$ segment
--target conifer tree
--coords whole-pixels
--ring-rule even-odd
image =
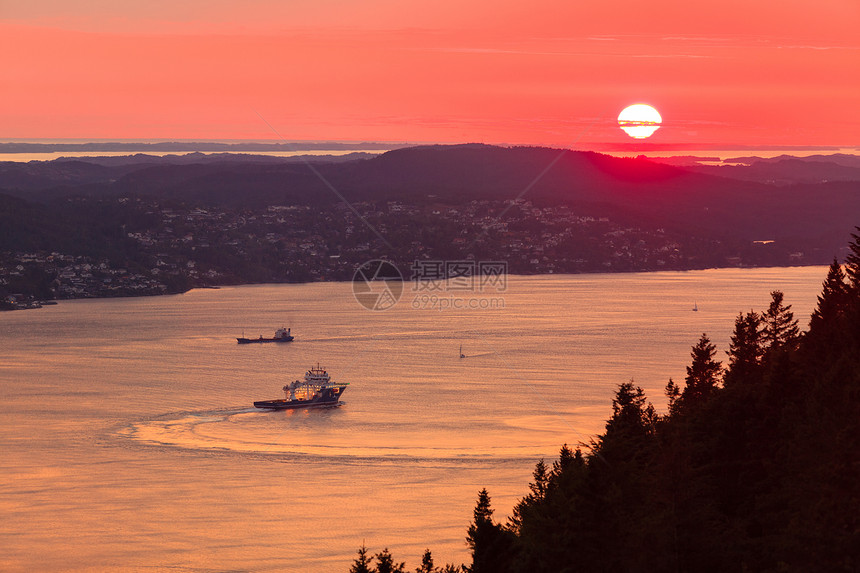
[[[474,520],[468,529],[467,542],[472,551],[472,565],[465,570],[471,573],[500,573],[506,569],[511,533],[492,521],[493,510],[490,504],[490,497],[485,487],[479,493],[478,500],[474,512]]]
[[[841,265],[834,258],[822,287],[822,292],[818,297],[818,304],[811,317],[810,324],[810,331],[815,332],[832,323],[847,310],[849,298],[849,286],[846,282],[846,278]]]
[[[794,318],[790,305],[783,305],[784,296],[781,291],[771,291],[772,301],[762,317],[763,329],[762,336],[766,346],[770,350],[776,350],[782,348],[790,349],[796,347],[799,340],[799,332],[798,321]]]
[[[857,233],[852,233],[852,241],[849,245],[850,252],[846,259],[846,273],[850,283],[850,287],[855,293],[860,293],[860,227],[856,227]]]
[[[477,503],[473,513],[473,522],[470,526],[467,533],[467,542],[472,551],[473,561],[473,565],[470,571],[477,571],[476,569],[482,548],[482,543],[486,537],[485,532],[493,526],[492,519],[493,510],[490,503],[490,496],[484,487],[479,493]]]
[[[529,487],[535,500],[539,501],[545,498],[548,488],[550,476],[546,464],[542,458],[537,463],[533,472],[533,477],[535,481],[529,484]]]
[[[607,422],[606,426],[607,432],[631,430],[647,429],[646,397],[641,387],[636,387],[632,381],[621,384],[612,402],[613,415]]]
[[[437,569],[435,568],[431,552],[429,548],[424,550],[425,551],[422,557],[422,561],[420,566],[416,569],[416,573],[436,573]]]
[[[764,354],[762,321],[758,313],[751,311],[745,314],[739,314],[735,321],[735,328],[730,340],[730,347],[726,352],[729,357],[729,366],[725,378],[726,385],[730,385],[738,380],[749,380],[749,376],[757,369]]]
[[[650,433],[654,432],[659,421],[660,417],[657,413],[652,403],[649,402],[643,411],[642,419],[645,426],[648,432]]]
[[[375,570],[375,573],[405,573],[405,563],[395,563],[391,554],[387,548],[376,554],[375,558],[377,562]]]
[[[363,544],[358,550],[358,555],[350,569],[350,573],[372,573],[372,569],[370,567],[371,559],[367,554],[367,549],[363,542]]]
[[[556,480],[575,460],[574,455],[566,443],[560,448],[559,459],[553,462],[551,477]]]
[[[686,386],[681,395],[681,399],[685,405],[700,403],[708,399],[718,387],[720,374],[722,370],[721,362],[714,360],[716,349],[715,345],[711,343],[707,335],[703,333],[698,343],[692,347],[691,353],[692,361],[691,365],[686,368],[687,374],[685,380]]]
[[[677,405],[681,394],[681,388],[670,378],[665,388],[665,393],[667,397],[669,414],[671,415],[675,413],[677,409]]]
[[[490,524],[492,523],[492,515],[494,510],[491,508],[490,497],[485,487],[479,493],[478,502],[473,513],[474,517],[474,525],[476,526]]]
[[[643,447],[654,431],[657,417],[652,405],[646,403],[647,399],[643,390],[632,381],[620,384],[612,403],[613,413],[607,422],[605,433],[594,440],[592,444],[593,452],[605,463],[613,464],[612,460],[629,461],[640,456],[644,452]]]

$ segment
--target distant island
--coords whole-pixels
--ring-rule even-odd
[[[122,152],[135,153],[158,152],[250,152],[286,151],[284,152],[323,150],[388,150],[409,146],[403,143],[363,142],[224,142],[177,141],[157,142],[131,142],[120,141],[112,142],[0,142],[0,161],[3,154],[16,153],[94,152]]]
[[[0,161],[0,307],[23,308],[42,300],[175,293],[196,287],[269,282],[301,282],[350,279],[357,265],[374,258],[388,259],[406,271],[415,260],[504,260],[512,274],[616,272],[823,264],[845,253],[844,244],[860,210],[860,167],[851,155],[754,161],[747,165],[673,165],[643,158],[622,159],[596,153],[531,147],[471,145],[405,147],[374,156],[280,158],[226,154],[213,156],[203,154],[72,159],[22,163]]]

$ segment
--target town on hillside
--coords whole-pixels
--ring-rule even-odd
[[[152,295],[183,292],[191,288],[250,283],[335,281],[351,279],[357,266],[371,259],[388,259],[404,270],[418,260],[505,260],[510,274],[533,274],[648,271],[811,263],[803,252],[784,252],[768,241],[734,242],[697,238],[604,217],[577,213],[566,205],[536,205],[527,200],[476,200],[458,205],[397,201],[338,203],[323,206],[273,205],[258,209],[192,206],[142,198],[123,197],[110,199],[75,199],[77,205],[92,203],[93,210],[107,202],[124,214],[115,234],[106,239],[112,248],[102,253],[84,252],[71,241],[64,250],[0,251],[0,302],[5,309],[38,307],[41,300]]]

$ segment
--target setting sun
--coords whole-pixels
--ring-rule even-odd
[[[627,107],[619,113],[618,120],[619,126],[631,137],[635,139],[644,139],[649,137],[655,133],[660,127],[662,119],[658,111],[652,106],[645,104],[635,104]]]

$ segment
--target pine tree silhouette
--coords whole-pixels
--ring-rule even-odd
[[[691,365],[686,367],[687,375],[685,379],[686,386],[681,395],[681,399],[684,405],[689,405],[702,403],[710,397],[718,387],[722,367],[721,362],[714,360],[716,352],[716,346],[711,343],[707,335],[703,333],[698,343],[692,347],[691,353],[692,361]]]

